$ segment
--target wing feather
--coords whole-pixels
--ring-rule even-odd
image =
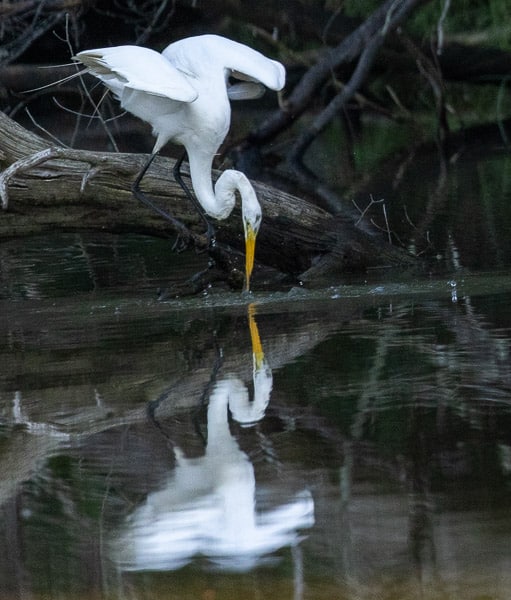
[[[88,68],[89,72],[100,79],[117,93],[120,86],[183,102],[193,102],[197,97],[197,92],[184,74],[179,71],[159,53],[150,49],[136,46],[118,46],[114,47],[88,50],[79,53],[72,59],[82,63]]]

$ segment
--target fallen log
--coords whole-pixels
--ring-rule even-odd
[[[114,232],[141,232],[158,236],[173,236],[172,224],[140,204],[132,197],[131,184],[146,159],[145,155],[83,151],[57,146],[28,131],[0,112],[0,193],[4,210],[0,217],[0,240],[49,231],[73,231],[87,229]],[[257,243],[256,260],[260,267],[271,267],[281,273],[311,282],[319,275],[341,273],[376,266],[411,265],[415,260],[402,250],[387,243],[378,235],[372,236],[358,229],[351,223],[335,217],[304,200],[260,183],[253,183],[263,210],[263,221]],[[190,230],[191,242],[199,249],[207,249],[207,244],[201,221],[180,187],[172,178],[170,159],[158,157],[143,182],[143,188],[156,204],[185,224]],[[243,232],[240,209],[238,205],[229,219],[216,224],[218,245],[210,254],[222,272],[237,271],[231,282],[236,287],[242,275]]]

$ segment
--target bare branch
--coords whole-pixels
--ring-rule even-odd
[[[251,133],[248,140],[250,144],[260,145],[272,139],[287,127],[308,108],[316,93],[340,66],[354,61],[364,50],[371,39],[385,29],[385,34],[394,29],[417,7],[431,0],[386,0],[379,8],[337,46],[324,52],[323,58],[307,71],[288,97],[285,108],[275,112],[264,123]]]
[[[65,151],[65,148],[50,147],[18,160],[12,164],[0,174],[0,198],[2,202],[2,207],[5,211],[8,207],[8,183],[11,178],[20,173],[28,170],[49,160],[49,159],[64,155]]]
[[[374,13],[355,33],[364,34],[365,43],[354,71],[349,81],[319,115],[308,128],[299,135],[288,157],[288,163],[293,173],[304,188],[312,191],[320,197],[322,206],[334,214],[342,212],[353,219],[354,215],[349,206],[343,204],[339,198],[332,200],[332,193],[325,194],[326,186],[318,187],[317,180],[309,170],[304,168],[303,157],[310,145],[355,94],[365,80],[373,64],[374,60],[388,33],[398,26],[401,22],[421,0],[394,0],[390,2],[385,2],[386,12],[381,12],[381,8],[377,11],[380,27],[374,31],[370,28],[366,29],[368,21],[375,22]],[[336,57],[335,66],[339,65],[344,58]],[[343,50],[343,57],[348,56],[347,50]],[[344,42],[335,50],[340,52]],[[308,74],[306,74],[298,86],[299,87]],[[372,35],[367,35],[370,30]]]
[[[17,59],[33,42],[46,33],[51,30],[69,14],[78,13],[83,9],[83,0],[39,0],[31,1],[27,0],[20,2],[1,2],[0,7],[0,18],[1,28],[0,37],[2,44],[0,55],[0,67],[7,65]]]

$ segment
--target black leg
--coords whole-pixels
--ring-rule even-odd
[[[190,190],[183,180],[181,173],[181,166],[186,155],[185,151],[176,162],[173,168],[173,175],[176,181],[183,190],[196,209],[203,221],[206,227],[206,234],[208,242],[208,246],[215,246],[215,230],[213,226],[210,222],[204,210],[195,196]]]
[[[178,239],[176,242],[175,247],[180,250],[185,249],[187,243],[185,243],[183,248],[179,245],[181,240],[185,240],[187,242],[190,239],[190,233],[187,227],[180,221],[153,203],[140,188],[140,183],[158,153],[152,153],[147,162],[141,170],[132,185],[132,192],[138,200],[153,210],[158,214],[171,223],[178,233]]]

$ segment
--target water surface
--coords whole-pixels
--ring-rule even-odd
[[[511,588],[511,492],[510,301],[511,277],[505,272],[477,273],[415,281],[362,281],[311,291],[296,289],[272,293],[254,292],[249,300],[221,289],[199,298],[157,302],[156,289],[165,277],[178,279],[197,267],[202,257],[173,255],[160,240],[69,235],[8,242],[1,247],[0,398],[0,536],[0,595],[4,597],[119,598],[422,598],[508,598]]]

